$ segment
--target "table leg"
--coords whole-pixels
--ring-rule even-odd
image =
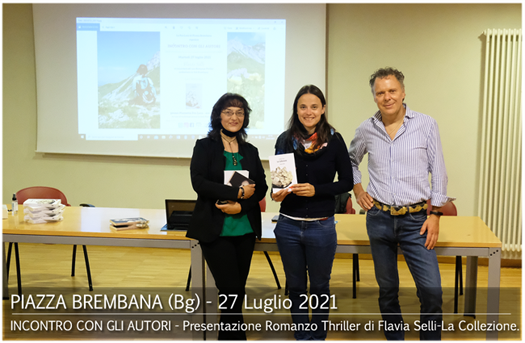
[[[478,268],[478,256],[467,256],[467,261],[465,291],[464,316],[470,316],[475,317],[476,307],[477,280]]]
[[[498,322],[499,318],[499,304],[500,288],[501,248],[491,248],[489,258],[488,282],[487,299],[487,323]],[[487,331],[486,340],[498,340],[498,331]]]
[[[5,251],[5,243],[6,245],[5,241],[4,244],[2,246],[2,250],[3,262],[2,260],[3,266],[3,299],[6,300],[10,297],[9,296],[7,281],[7,269]]]
[[[205,278],[204,271],[204,260],[200,244],[197,240],[192,240],[190,244],[191,244],[191,260],[192,280],[192,284],[191,288],[193,297],[196,293],[199,298],[201,303],[194,317],[197,323],[205,323],[206,301],[204,289],[204,282]],[[205,331],[200,332],[193,330],[193,340],[206,340],[206,335]]]

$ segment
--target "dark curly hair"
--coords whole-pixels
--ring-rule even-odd
[[[231,93],[226,93],[214,104],[210,118],[210,130],[207,136],[214,140],[219,141],[221,140],[220,132],[223,127],[221,123],[221,112],[228,107],[238,107],[244,109],[244,121],[241,129],[237,132],[236,137],[239,144],[242,144],[246,142],[247,134],[245,129],[249,124],[249,115],[251,110],[246,99],[239,94]]]
[[[387,67],[376,70],[371,76],[369,82],[371,89],[371,90],[374,95],[374,89],[375,81],[377,78],[381,79],[392,75],[397,79],[403,88],[404,90],[404,76],[402,72],[396,69],[390,67]]]
[[[316,85],[305,85],[300,89],[295,98],[293,105],[293,113],[289,121],[288,128],[289,126],[287,141],[290,143],[293,137],[300,137],[305,138],[309,135],[300,120],[299,120],[297,108],[299,99],[305,94],[312,94],[316,96],[320,99],[322,106],[326,106],[326,100],[321,90]],[[324,143],[328,142],[331,136],[331,131],[335,130],[328,122],[326,118],[326,110],[325,113],[321,115],[320,119],[316,126],[315,132],[317,132],[317,145],[321,145]]]

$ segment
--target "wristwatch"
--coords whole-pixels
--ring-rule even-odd
[[[442,216],[443,214],[443,212],[437,211],[430,211],[430,214],[433,214],[438,216]]]
[[[240,198],[240,199],[244,199],[245,195],[245,191],[242,185],[240,188],[242,192],[242,194]]]

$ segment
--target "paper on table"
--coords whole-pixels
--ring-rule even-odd
[[[32,211],[38,211],[48,209],[54,209],[61,206],[61,200],[59,199],[28,199],[23,203],[24,209],[28,209]]]

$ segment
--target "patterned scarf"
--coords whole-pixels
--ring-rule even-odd
[[[304,152],[309,153],[307,154],[312,154],[323,148],[327,146],[327,143],[321,144],[323,145],[318,146],[317,141],[317,133],[315,133],[309,137],[305,139],[298,139],[298,140],[304,147]]]

